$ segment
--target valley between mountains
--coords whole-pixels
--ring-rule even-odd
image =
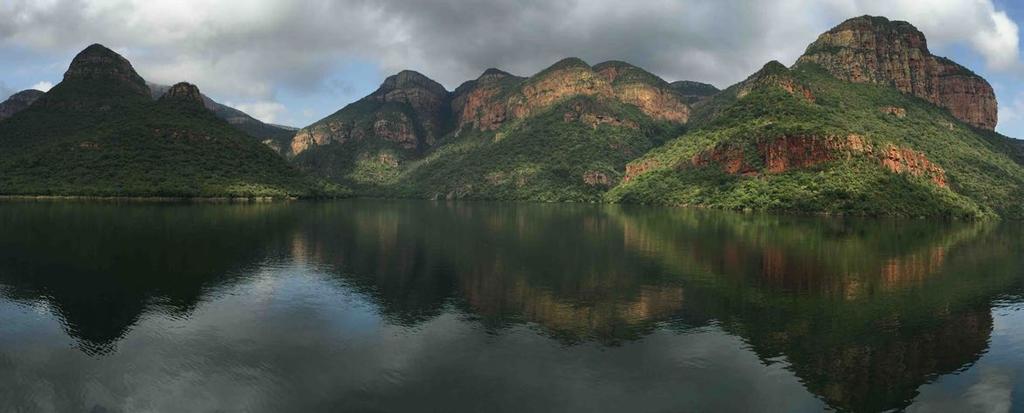
[[[74,58],[62,81],[48,92],[23,91],[0,104],[0,191],[1,195],[324,198],[349,196],[561,202],[603,202],[805,213],[958,218],[1024,218],[1024,144],[996,133],[998,103],[990,83],[967,68],[930,52],[924,34],[908,23],[865,15],[845,21],[817,38],[791,66],[772,61],[746,79],[723,90],[695,81],[670,82],[626,62],[612,61],[594,64],[568,57],[527,78],[491,68],[452,91],[416,71],[404,71],[387,78],[375,92],[300,130],[264,123],[211,99],[187,82],[169,86],[147,83],[124,57],[100,45],[91,45]]]

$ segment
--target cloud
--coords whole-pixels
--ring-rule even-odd
[[[1004,71],[1019,68],[1019,26],[1003,11],[997,10],[991,0],[940,0],[926,1],[856,0],[852,1],[830,0],[836,4],[836,10],[842,13],[886,15],[891,18],[909,21],[923,31],[932,45],[965,44],[984,58],[989,68],[998,71]]]
[[[4,82],[0,81],[0,101],[1,101],[5,100],[13,94],[17,92],[16,91],[8,87]]]
[[[97,41],[124,52],[147,79],[165,85],[188,79],[206,92],[227,101],[276,102],[282,89],[296,96],[324,93],[332,89],[331,76],[349,61],[373,61],[385,75],[411,67],[453,88],[493,66],[523,75],[533,74],[565,56],[579,56],[592,63],[613,59],[629,60],[669,80],[690,79],[726,86],[742,79],[771,59],[791,64],[818,34],[851,16],[871,13],[911,21],[927,34],[933,46],[964,45],[983,57],[989,69],[1007,70],[1020,65],[1018,26],[989,0],[783,0],[768,2],[753,0],[471,0],[312,0],[300,2],[285,0],[249,0],[241,8],[235,0],[7,0],[0,4],[0,45],[66,53]],[[262,104],[263,116],[276,117],[282,113]]]
[[[273,123],[277,122],[281,115],[285,113],[287,109],[283,104],[271,101],[261,101],[257,102],[234,104],[226,104],[244,112],[257,119],[266,123]]]
[[[46,81],[40,81],[31,86],[30,89],[33,89],[45,92],[49,91],[54,85],[52,82]]]

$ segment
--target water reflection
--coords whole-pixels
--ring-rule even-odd
[[[442,346],[419,349],[414,354],[439,361],[428,370],[436,384],[411,390],[413,370],[394,367],[384,376],[330,373],[334,380],[352,383],[348,392],[304,392],[305,406],[387,410],[401,399],[394,394],[398,382],[407,395],[445,399],[479,385],[472,372],[482,368],[514,375],[508,360],[472,359],[471,355],[502,351],[512,358],[555,352],[548,375],[599,348],[616,349],[622,370],[609,370],[625,383],[635,366],[625,353],[697,352],[711,341],[740,339],[742,350],[675,366],[659,366],[666,380],[631,379],[652,389],[689,381],[678,375],[712,374],[728,385],[707,394],[676,387],[659,406],[653,391],[631,408],[748,408],[759,404],[725,388],[753,379],[724,367],[742,351],[751,353],[763,368],[783,365],[812,395],[839,410],[874,411],[908,407],[923,384],[970,367],[989,349],[993,326],[992,305],[1022,291],[1022,230],[1013,225],[756,216],[685,210],[590,206],[374,201],[253,205],[109,205],[49,203],[0,205],[0,289],[11,302],[43,303],[52,308],[83,353],[100,361],[121,356],[118,345],[153,314],[179,319],[184,326],[211,324],[202,341],[186,348],[208,350],[211,361],[242,350],[225,337],[245,319],[268,330],[237,332],[259,349],[236,363],[249,367],[262,357],[280,361],[258,378],[275,382],[285,368],[302,377],[318,370],[318,365],[273,352],[307,347],[281,336],[298,332],[321,347],[305,349],[317,357],[357,357],[365,364],[411,350],[387,345],[382,337],[455,336],[467,359],[454,359]],[[545,410],[580,408],[518,381],[493,389],[495,401],[530,388],[531,403],[510,405]],[[351,343],[368,324],[389,331],[364,348]],[[290,273],[309,289],[287,290],[279,281]],[[489,399],[478,394],[455,409],[486,405]],[[192,314],[203,302],[218,310],[198,317]],[[0,355],[17,357],[0,340]],[[277,290],[276,301],[263,295],[262,289]],[[462,330],[479,325],[482,336]],[[342,312],[326,322],[323,312]],[[611,396],[587,392],[594,401]],[[708,335],[708,331],[722,331],[730,338]],[[555,351],[537,338],[559,344]],[[428,386],[437,394],[424,396]]]

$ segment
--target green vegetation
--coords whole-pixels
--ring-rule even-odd
[[[346,192],[336,185],[306,176],[265,147],[219,119],[205,109],[173,102],[155,101],[136,95],[103,96],[117,90],[106,86],[77,83],[56,90],[49,105],[37,105],[0,124],[0,193],[7,195],[227,197],[260,197],[331,196],[342,195]]]
[[[589,97],[576,97],[560,103],[535,116],[507,124],[493,132],[468,131],[459,136],[451,136],[438,149],[405,167],[395,186],[377,188],[380,194],[408,197],[435,198],[452,197],[474,199],[597,202],[610,185],[619,180],[628,161],[658,145],[664,139],[680,132],[679,128],[668,123],[652,121],[633,106]],[[589,124],[573,117],[575,113],[598,114],[621,124]]]
[[[1013,142],[994,133],[978,130],[957,121],[943,109],[890,88],[839,81],[815,65],[807,64],[790,70],[772,65],[742,84],[731,87],[697,110],[690,125],[695,129],[636,160],[654,166],[651,171],[608,191],[606,201],[672,205],[689,205],[731,209],[879,215],[977,217],[998,215],[1024,219],[1024,168],[1013,154]],[[725,174],[717,165],[696,168],[691,161],[695,155],[725,145],[744,147],[745,159],[759,160],[758,146],[782,137],[843,138],[853,134],[861,137],[870,148],[806,168],[795,168],[782,173],[769,173],[754,161],[757,172],[749,176]],[[891,172],[880,165],[881,152],[893,146],[919,152],[944,169],[950,188],[942,188],[921,177]],[[905,109],[905,117],[885,112],[885,108]],[[799,87],[812,92],[812,100],[801,95]]]

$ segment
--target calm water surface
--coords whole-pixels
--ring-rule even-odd
[[[623,207],[362,200],[337,202],[242,205],[123,205],[72,203],[0,203],[0,411],[257,411],[632,411],[995,411],[1024,411],[1024,228],[1017,224],[803,218]]]

